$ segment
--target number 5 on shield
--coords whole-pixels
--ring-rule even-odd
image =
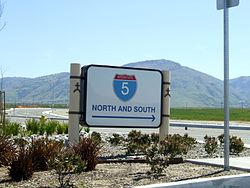
[[[127,95],[129,92],[128,82],[122,82],[122,86],[121,90],[122,88],[121,92],[123,95]]]

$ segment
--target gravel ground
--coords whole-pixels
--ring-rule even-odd
[[[196,178],[211,177],[216,176],[233,175],[245,173],[243,171],[235,170],[230,170],[230,172],[224,171],[220,168],[216,167],[201,165],[197,165],[189,163],[184,163],[172,165],[166,168],[163,174],[157,177],[152,176],[146,173],[151,169],[147,164],[143,163],[111,163],[109,164],[98,164],[96,170],[90,172],[73,175],[71,178],[74,185],[74,187],[97,188],[110,188],[108,187],[117,188],[127,188],[138,185],[145,185],[149,184],[158,183],[178,181]],[[0,168],[0,187],[10,187],[8,188],[17,187],[37,188],[40,187],[58,187],[59,185],[57,178],[57,176],[54,171],[36,172],[30,180],[21,182],[12,182],[7,174],[7,169]]]
[[[96,170],[79,174],[75,174],[71,176],[74,187],[85,188],[110,188],[108,187],[117,188],[127,188],[140,185],[144,185],[156,183],[170,182],[198,178],[241,174],[246,172],[238,170],[223,171],[222,168],[205,165],[200,165],[188,163],[175,164],[167,167],[161,175],[156,177],[147,173],[150,171],[150,166],[144,163],[111,163],[99,164],[96,166]],[[11,181],[8,175],[8,170],[5,168],[0,168],[0,187],[6,187],[10,188],[15,187],[43,188],[47,187],[54,188],[59,186],[57,174],[53,171],[35,172],[32,178],[28,181],[16,182]],[[102,156],[111,156],[124,155],[126,150],[122,147],[112,147],[106,143],[102,149]],[[196,144],[198,145],[183,158],[204,158],[208,157],[205,152],[202,144]],[[250,149],[244,149],[246,150],[238,156],[250,156]],[[221,149],[212,157],[223,157],[223,150]],[[104,135],[105,138],[107,135]]]

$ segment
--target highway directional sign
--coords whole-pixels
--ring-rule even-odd
[[[85,68],[85,79],[84,83],[85,87],[85,105],[84,109],[85,113],[85,122],[89,127],[130,127],[151,128],[155,128],[159,127],[161,123],[162,99],[162,75],[161,71],[150,69],[143,69],[94,65],[90,65]]]

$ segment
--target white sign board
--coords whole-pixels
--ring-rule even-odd
[[[153,128],[159,127],[161,123],[162,93],[162,74],[159,70],[143,69],[127,68],[93,65],[91,65],[86,68],[85,81],[85,121],[88,126],[101,127],[130,127]]]
[[[239,0],[227,0],[227,7],[226,8],[234,7],[239,5]],[[217,0],[217,10],[225,9],[224,8],[224,1],[226,0]]]

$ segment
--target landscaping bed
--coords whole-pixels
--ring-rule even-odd
[[[148,174],[147,172],[150,171],[150,166],[145,163],[109,163],[107,164],[98,164],[95,170],[87,172],[83,172],[79,174],[73,174],[71,179],[74,187],[85,188],[118,188],[127,187],[127,188],[139,185],[144,185],[156,183],[171,182],[185,180],[189,179],[209,177],[241,174],[245,172],[236,170],[225,171],[221,168],[203,165],[199,165],[188,163],[184,163],[171,165],[167,167],[161,175],[157,176],[153,176]],[[37,188],[48,187],[54,188],[58,187],[58,182],[57,175],[54,170],[48,171],[35,172],[31,179],[25,181],[17,182],[11,181],[6,168],[0,168],[0,187],[7,187],[11,188],[18,187]]]
[[[48,123],[42,118],[39,123],[30,121],[30,125],[35,125],[42,126],[46,125],[47,129],[38,129],[33,126],[28,136],[23,137],[19,135],[0,139],[0,167],[0,187],[76,187],[132,187],[138,185],[178,181],[197,178],[240,174],[246,172],[238,170],[223,171],[222,168],[205,165],[200,165],[183,162],[187,159],[192,159],[212,157],[223,157],[223,144],[220,136],[220,145],[219,138],[211,138],[207,135],[204,143],[197,143],[196,140],[186,135],[181,136],[177,134],[169,135],[164,141],[159,144],[159,136],[156,132],[149,135],[134,130],[125,135],[91,132],[89,129],[82,132],[79,144],[69,145],[67,138],[67,134],[58,134],[58,130],[62,129],[59,125],[52,122]],[[240,139],[236,137],[232,137],[233,149],[230,156],[250,156],[250,149],[235,150],[243,145]],[[2,146],[8,146],[11,150],[7,150]],[[55,125],[60,128],[52,130]],[[33,134],[34,130],[40,134]],[[53,132],[57,129],[57,135]],[[45,133],[40,131],[45,130]]]

